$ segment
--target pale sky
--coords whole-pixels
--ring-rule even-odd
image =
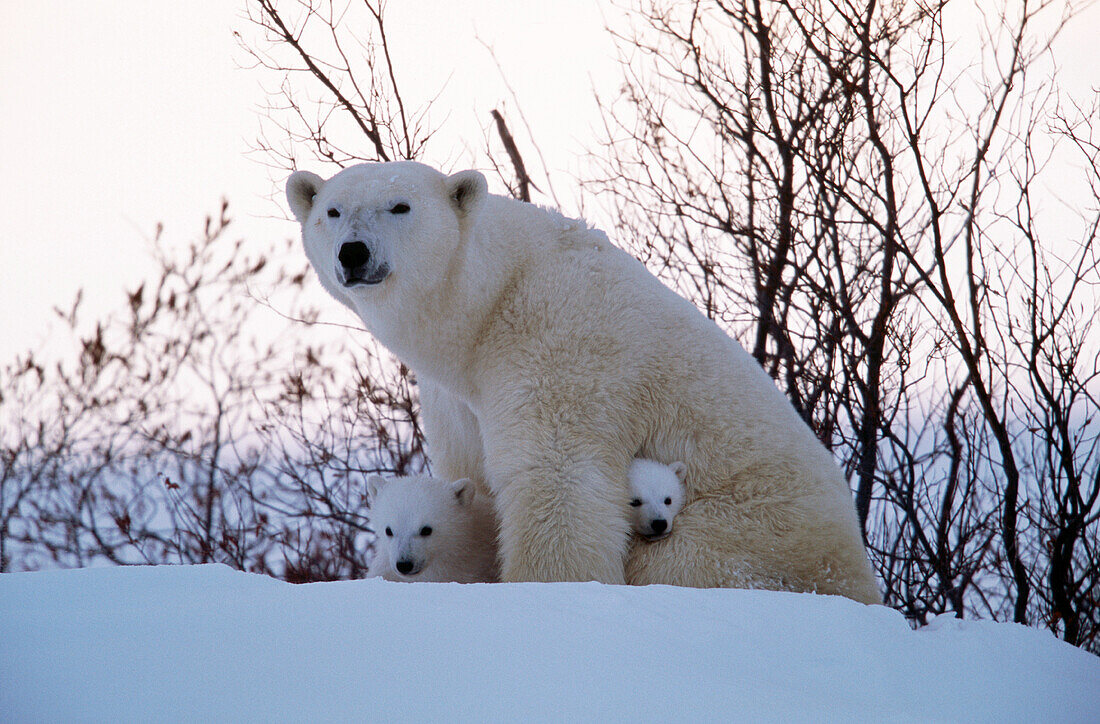
[[[167,239],[183,244],[197,235],[206,214],[215,212],[222,196],[229,198],[237,239],[286,239],[298,232],[285,218],[281,193],[271,203],[269,169],[245,153],[259,130],[258,108],[266,101],[261,84],[274,85],[273,78],[238,67],[246,59],[233,40],[232,30],[246,31],[242,2],[195,0],[185,2],[36,0],[0,4],[0,153],[4,174],[0,210],[6,221],[0,245],[0,364],[24,349],[42,344],[55,306],[68,306],[79,287],[85,290],[88,314],[120,307],[123,289],[136,286],[150,267],[145,253],[157,221],[165,222]],[[474,164],[493,107],[515,108],[481,39],[494,46],[553,171],[574,169],[598,137],[593,89],[610,96],[619,84],[612,40],[604,30],[605,15],[616,12],[606,0],[555,0],[551,2],[421,0],[390,3],[387,19],[399,79],[414,106],[438,94],[433,119],[445,123],[439,155],[428,163]],[[1059,45],[1063,83],[1078,91],[1100,83],[1100,51],[1096,38],[1100,14],[1096,5],[1068,30]]]

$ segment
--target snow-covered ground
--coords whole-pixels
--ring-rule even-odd
[[[1100,722],[1100,659],[1063,643],[1045,632],[1016,625],[939,618],[923,630],[912,631],[898,612],[833,597],[740,590],[699,590],[658,586],[639,588],[585,584],[404,584],[372,580],[296,586],[214,565],[93,569],[0,575],[0,720],[5,722],[134,721],[791,721],[995,721]]]

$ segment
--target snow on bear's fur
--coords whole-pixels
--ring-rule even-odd
[[[328,180],[301,170],[288,179],[287,199],[302,227],[305,250],[326,290],[357,313],[371,333],[416,372],[421,383],[424,423],[436,473],[446,478],[469,477],[491,489],[498,517],[502,578],[508,581],[594,580],[617,583],[768,588],[841,594],[864,602],[881,602],[861,539],[849,488],[830,455],[753,358],[695,307],[659,282],[643,265],[583,223],[536,206],[489,194],[482,173],[465,171],[449,176],[414,161],[350,166]],[[632,545],[627,470],[634,457],[686,463],[686,501],[676,520],[676,534],[656,543]]]
[[[628,470],[628,482],[630,486],[631,523],[634,532],[650,542],[664,539],[671,533],[673,520],[684,503],[684,488],[683,484],[686,466],[678,461],[668,465],[644,458],[637,458],[632,461]]]
[[[379,576],[392,581],[461,582],[492,582],[499,579],[495,541],[495,518],[491,508],[478,498],[475,483],[469,479],[447,482],[427,476],[387,478],[372,476],[368,481],[372,529],[376,532],[375,553],[367,576]]]

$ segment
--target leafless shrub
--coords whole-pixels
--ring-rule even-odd
[[[371,540],[362,487],[364,473],[417,471],[425,465],[413,391],[402,371],[396,380],[377,358],[302,322],[279,320],[250,293],[252,289],[272,290],[299,320],[317,316],[300,302],[306,271],[300,255],[283,248],[264,255],[246,252],[243,241],[229,241],[227,207],[208,221],[199,240],[173,252],[159,233],[153,243],[159,274],[126,294],[124,312],[98,321],[86,332],[78,303],[63,315],[75,345],[49,366],[31,353],[5,368],[0,379],[2,435],[0,454],[0,551],[4,570],[96,564],[223,562],[243,570],[262,571],[299,580],[364,575]]]
[[[1080,108],[1058,90],[1049,48],[1076,8],[1031,1],[982,16],[974,45],[946,40],[967,34],[944,3],[853,3],[745,0],[677,3],[643,1],[631,7],[632,25],[617,32],[626,78],[621,97],[604,104],[606,144],[593,155],[599,169],[587,186],[614,204],[621,239],[634,240],[640,257],[745,343],[838,458],[852,479],[857,510],[889,601],[918,622],[943,611],[1048,624],[1071,642],[1096,646],[1098,475],[1095,340],[1089,338],[1098,285],[1095,108]],[[1051,202],[1049,158],[1073,150],[1084,158],[1077,184],[1092,187],[1091,203],[1057,220],[1077,226],[1069,239],[1059,237],[1044,202]]]

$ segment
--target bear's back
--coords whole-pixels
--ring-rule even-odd
[[[592,390],[618,402],[629,429],[619,433],[639,440],[640,454],[662,460],[697,458],[700,446],[728,452],[705,462],[711,475],[696,478],[689,489],[704,493],[728,488],[726,479],[747,468],[783,466],[810,457],[826,469],[833,465],[830,457],[773,381],[746,351],[688,301],[664,285],[637,260],[609,242],[602,232],[589,229],[581,222],[550,217],[550,229],[531,236],[520,282],[503,314],[509,321],[496,353],[509,364],[526,361],[543,368],[554,354],[552,367],[569,375],[603,380],[603,389]]]

